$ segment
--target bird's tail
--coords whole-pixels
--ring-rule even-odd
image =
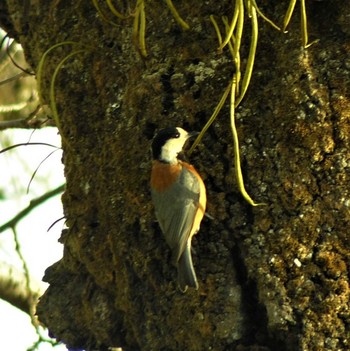
[[[193,288],[198,289],[198,284],[192,261],[191,252],[191,243],[188,239],[185,249],[182,254],[177,264],[178,274],[178,284],[181,291],[184,292],[186,291],[188,286]]]

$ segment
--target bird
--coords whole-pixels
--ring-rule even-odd
[[[159,131],[153,139],[151,147],[152,151],[151,192],[152,199],[155,209],[155,214],[166,241],[171,250],[172,254],[171,262],[177,267],[178,277],[178,284],[180,291],[185,292],[189,286],[198,289],[198,283],[192,260],[191,251],[191,241],[193,236],[199,231],[201,222],[205,213],[206,207],[206,189],[203,181],[199,174],[192,165],[179,159],[178,155],[182,150],[187,140],[192,137],[200,133],[194,132],[190,133],[179,127],[169,127]]]

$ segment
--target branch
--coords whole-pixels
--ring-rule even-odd
[[[40,288],[38,283],[35,283],[35,287],[30,289],[27,287],[25,275],[21,272],[13,267],[4,262],[0,262],[0,299],[4,300],[14,306],[21,310],[30,316],[32,315],[32,310],[35,303],[40,294]],[[33,279],[30,280],[33,282]]]
[[[65,184],[64,184],[50,191],[35,199],[31,200],[28,206],[21,211],[14,217],[6,223],[0,226],[0,233],[8,229],[13,228],[17,225],[17,223],[36,207],[38,206],[50,198],[60,193],[64,190]]]
[[[0,131],[3,130],[14,128],[29,129],[37,129],[41,127],[54,127],[56,126],[53,120],[48,118],[45,120],[38,120],[32,121],[32,117],[25,117],[27,118],[12,120],[4,121],[0,121]]]
[[[10,146],[4,149],[0,150],[0,154],[4,153],[10,150],[20,146],[36,145],[40,145],[53,147],[58,149],[58,147],[54,145],[46,143],[40,142],[28,142],[24,143],[20,143],[13,145]]]
[[[55,126],[53,120],[49,119],[44,120],[34,119],[37,115],[41,108],[41,107],[42,106],[38,105],[33,112],[30,113],[27,117],[19,119],[11,120],[0,121],[0,131],[12,128],[23,128],[27,129],[28,128],[32,129],[34,128],[38,128],[45,124],[45,126]]]
[[[4,85],[10,82],[21,78],[25,76],[26,76],[28,75],[24,72],[21,72],[9,78],[5,79],[1,81],[0,82],[0,86],[3,85]]]

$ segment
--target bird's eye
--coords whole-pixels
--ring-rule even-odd
[[[177,132],[174,137],[177,138],[181,137],[180,136],[180,133],[178,132]]]

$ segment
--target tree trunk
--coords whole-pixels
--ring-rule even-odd
[[[349,44],[350,28],[349,23],[350,3],[341,0],[307,2],[308,23],[311,39],[321,39],[306,50],[301,48],[299,2],[286,35],[278,32],[260,18],[259,40],[253,76],[248,92],[236,114],[246,186],[253,199],[266,205],[251,208],[241,197],[234,177],[233,152],[228,105],[221,113],[191,157],[191,161],[203,177],[207,187],[208,212],[214,219],[205,219],[198,234],[193,241],[193,257],[200,287],[182,294],[176,287],[176,269],[170,265],[170,252],[155,220],[149,188],[151,138],[157,129],[168,126],[180,126],[188,130],[200,130],[210,116],[232,76],[234,69],[229,50],[219,54],[217,37],[209,16],[213,14],[222,28],[221,16],[232,18],[233,6],[231,1],[174,1],[177,9],[190,26],[188,31],[182,31],[165,2],[145,1],[147,57],[143,57],[139,39],[133,40],[134,2],[122,7],[123,1],[115,1],[115,6],[129,18],[123,20],[114,17],[104,2],[100,2],[101,10],[115,25],[103,20],[91,1],[43,1],[27,2],[9,0],[0,6],[10,17],[0,19],[23,46],[28,60],[35,69],[44,52],[56,43],[72,40],[80,44],[61,45],[49,54],[44,69],[42,91],[44,101],[49,102],[49,85],[54,71],[61,60],[71,52],[83,49],[68,60],[58,74],[55,91],[67,184],[63,202],[68,229],[63,231],[64,257],[46,271],[45,280],[51,284],[38,305],[39,318],[50,330],[52,334],[72,348],[105,349],[112,346],[130,350],[342,350],[349,349],[350,329],[349,289],[350,159]],[[277,4],[258,4],[271,19],[281,24],[289,2],[285,1]],[[247,16],[243,39],[242,64],[244,68],[249,45],[250,24]]]

